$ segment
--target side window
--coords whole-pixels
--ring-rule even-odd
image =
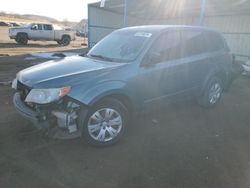
[[[44,26],[44,30],[48,30],[49,31],[53,30],[52,27],[52,25],[45,24]]]
[[[182,44],[181,55],[182,57],[186,57],[200,54],[205,53],[208,51],[207,48],[207,46],[205,42],[205,36],[204,32],[200,31],[182,31]]]
[[[31,26],[31,30],[42,30],[42,25],[40,24],[34,24]]]
[[[180,58],[180,44],[181,46],[180,32],[178,31],[170,31],[163,34],[155,41],[151,47],[150,51],[154,53],[156,53],[160,55],[161,62],[167,61],[168,60],[172,60]]]
[[[220,35],[218,33],[214,32],[206,32],[206,41],[208,49],[208,51],[212,52],[220,50],[224,48],[225,47],[224,45],[224,41]]]
[[[38,30],[38,25],[37,24],[33,24],[31,27],[31,30]]]
[[[40,24],[38,24],[38,30],[42,30],[42,25]]]

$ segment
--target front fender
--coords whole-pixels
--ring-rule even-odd
[[[86,105],[90,106],[96,102],[100,99],[108,95],[115,94],[122,94],[128,96],[128,92],[126,92],[125,87],[126,87],[126,83],[122,81],[107,81],[105,82],[99,83],[88,89],[84,91],[72,93],[73,94],[69,94],[69,96],[77,100]]]

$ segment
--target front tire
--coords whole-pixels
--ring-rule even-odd
[[[111,99],[107,98],[92,107],[89,112],[83,123],[83,133],[82,131],[83,136],[87,141],[89,143],[96,146],[108,146],[118,142],[124,133],[125,128],[128,121],[128,113],[126,107],[119,101],[115,99]]]
[[[217,105],[221,98],[222,94],[223,87],[221,79],[220,79],[217,77],[212,77],[208,82],[203,93],[198,100],[199,104],[205,107],[213,107]]]
[[[17,35],[16,39],[15,39],[18,44],[23,45],[27,45],[28,41],[28,37],[27,34],[23,33],[21,33]]]

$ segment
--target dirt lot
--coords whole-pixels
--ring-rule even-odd
[[[83,44],[86,43],[84,39],[79,37],[74,41],[72,41],[70,45],[65,47],[63,47],[59,45],[54,41],[29,41],[28,45],[26,46],[22,46],[18,44],[13,40],[9,39],[8,32],[8,27],[1,27],[0,25],[0,56],[7,56],[20,55],[32,53],[37,52],[59,51],[69,50],[83,48]]]
[[[130,188],[143,188],[147,187],[168,188],[250,188],[250,79],[245,77],[240,77],[233,84],[230,92],[225,93],[220,104],[215,109],[203,109],[191,101],[183,104],[175,104],[145,116],[139,117],[131,122],[123,139],[116,145],[106,148],[97,148],[87,145],[82,139],[68,140],[51,140],[41,134],[32,125],[17,114],[12,104],[13,91],[9,87],[0,85],[0,188],[7,188],[76,188],[80,187],[91,188],[100,187],[115,188],[119,187]],[[8,80],[13,78],[17,71],[31,65],[35,62],[45,61],[44,59],[30,60],[24,60],[27,55],[0,57],[0,80]]]

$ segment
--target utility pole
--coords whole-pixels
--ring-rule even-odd
[[[127,25],[127,8],[128,4],[127,6],[128,1],[127,3],[128,0],[124,0],[124,15],[123,26],[126,27]]]
[[[204,19],[206,6],[206,0],[201,0],[201,8],[199,20],[198,24],[201,25],[205,24],[204,23]]]

